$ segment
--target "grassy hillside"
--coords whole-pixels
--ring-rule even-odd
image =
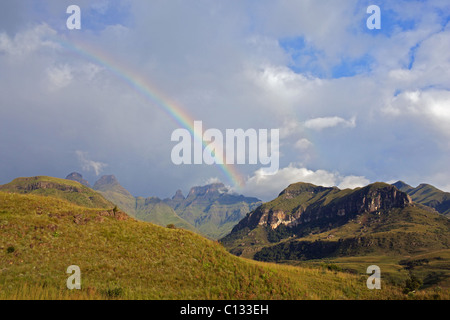
[[[102,195],[83,185],[78,182],[70,180],[44,176],[18,178],[7,184],[0,186],[0,191],[27,194],[32,194],[55,197],[56,198],[63,199],[78,205],[91,208],[110,208],[115,207],[113,203],[105,199]]]
[[[411,298],[401,293],[399,289],[383,283],[383,290],[368,290],[365,283],[367,276],[353,275],[320,268],[283,266],[246,260],[229,254],[222,246],[186,230],[164,228],[130,218],[124,213],[78,206],[64,200],[32,194],[19,194],[0,192],[0,299],[207,299],[397,299]],[[66,268],[71,265],[77,265],[81,268],[82,290],[66,290]],[[429,292],[417,293],[413,298],[425,299],[440,298],[449,299],[448,292]]]

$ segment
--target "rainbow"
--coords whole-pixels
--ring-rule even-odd
[[[202,142],[203,146],[207,148],[207,144],[203,141],[203,137],[194,130],[194,118],[187,113],[176,103],[166,96],[147,79],[140,74],[134,71],[128,66],[115,59],[99,48],[87,43],[83,43],[65,40],[61,38],[53,39],[53,40],[69,51],[74,52],[80,56],[101,66],[110,71],[147,99],[148,101],[162,110],[174,121],[179,125],[187,129],[195,139]],[[243,178],[233,165],[226,164],[224,160],[224,164],[216,164],[225,175],[233,187],[238,189],[242,187],[244,183]]]

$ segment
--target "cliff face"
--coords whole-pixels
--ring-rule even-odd
[[[253,229],[258,225],[268,226],[273,230],[277,228],[281,225],[291,227],[310,222],[331,221],[335,221],[339,220],[346,221],[359,214],[367,212],[381,214],[385,211],[395,208],[404,208],[412,203],[411,198],[405,193],[390,185],[380,183],[376,183],[363,188],[352,190],[341,190],[334,188],[317,187],[312,185],[304,184],[297,184],[289,187],[282,192],[277,199],[259,207],[244,218],[232,231],[237,231],[247,227]]]

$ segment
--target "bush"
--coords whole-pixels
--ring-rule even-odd
[[[176,229],[175,225],[173,224],[169,224],[168,223],[167,228],[172,229]]]
[[[407,279],[405,283],[405,287],[403,291],[406,294],[413,292],[418,289],[422,286],[422,281],[418,278],[415,276],[411,274],[409,279]]]
[[[341,271],[342,271],[342,268],[335,264],[329,264],[325,263],[321,265],[323,266],[322,267],[330,271],[336,271],[334,272]]]
[[[11,247],[8,247],[6,251],[7,251],[8,254],[15,252],[15,248],[13,246],[9,246]]]
[[[124,291],[121,287],[118,287],[114,288],[110,288],[108,289],[104,292],[107,297],[112,299],[121,297],[123,295]]]

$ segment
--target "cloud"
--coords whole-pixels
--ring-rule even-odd
[[[87,153],[82,151],[77,150],[76,152],[75,152],[81,165],[82,169],[86,171],[90,171],[93,170],[97,176],[104,170],[102,169],[108,165],[106,164],[101,162],[90,160]]]
[[[343,189],[348,189],[346,188],[353,189],[359,187],[364,186],[370,183],[370,181],[364,177],[360,176],[346,176],[344,177],[339,177],[338,180],[339,181],[338,188]]]
[[[316,118],[308,120],[304,123],[305,127],[309,129],[320,131],[324,129],[329,128],[335,127],[340,125],[341,126],[349,128],[354,128],[356,125],[356,117],[352,117],[351,119],[347,120],[344,119],[340,117],[334,116],[336,117],[326,117]]]
[[[252,176],[248,178],[242,192],[247,195],[253,195],[259,197],[265,201],[273,199],[283,190],[292,183],[302,182],[311,183],[316,185],[328,187],[337,186],[340,188],[353,188],[369,184],[369,180],[361,176],[343,176],[338,173],[331,172],[324,170],[318,170],[314,171],[292,163],[288,166],[281,169],[274,175],[268,176],[263,174],[262,170],[257,170]]]
[[[6,32],[0,32],[0,53],[5,53],[11,57],[19,58],[25,56],[29,55],[33,53],[42,48],[54,49],[58,46],[50,41],[42,40],[48,36],[53,36],[57,33],[46,24],[41,24],[28,29],[22,32],[17,33],[14,37],[10,37]]]
[[[450,136],[450,90],[443,90],[431,89],[429,90],[423,90],[405,91],[392,98],[391,102],[383,108],[383,112],[390,115],[398,117],[412,117],[422,122],[428,123],[428,127],[438,129],[441,134],[445,136]]]
[[[303,151],[308,149],[313,146],[313,143],[308,140],[309,139],[303,138],[296,142],[294,146],[295,148]]]
[[[84,166],[95,173],[104,168],[101,163],[89,160],[88,152],[108,161],[108,169],[127,180],[133,194],[167,196],[177,189],[185,190],[215,176],[227,183],[226,176],[214,166],[173,166],[170,160],[170,133],[180,126],[161,105],[136,91],[120,77],[121,72],[153,85],[155,94],[166,97],[191,118],[204,121],[206,127],[219,129],[280,128],[280,173],[270,181],[254,172],[258,166],[239,166],[242,176],[250,175],[248,192],[276,195],[287,186],[290,176],[341,186],[359,184],[359,177],[344,179],[334,172],[357,172],[373,182],[399,176],[432,183],[434,173],[447,172],[449,149],[441,147],[449,142],[448,91],[450,84],[450,61],[450,27],[445,16],[450,7],[443,1],[380,1],[383,12],[391,12],[391,17],[383,16],[381,32],[369,32],[365,26],[367,5],[357,0],[337,4],[333,1],[200,1],[197,5],[181,1],[132,1],[80,0],[76,2],[82,8],[83,30],[69,33],[65,28],[66,10],[71,0],[44,2],[37,11],[31,0],[5,2],[0,13],[0,142],[8,152],[8,159],[0,163],[1,181],[46,168],[49,175],[71,170],[77,163],[72,150],[83,150]],[[60,37],[69,43],[81,44],[108,59],[117,70],[111,70],[92,56],[71,50],[53,40]],[[359,69],[358,61],[363,62],[362,71],[355,75],[333,78],[335,68]],[[322,134],[332,128],[353,130],[335,130],[329,135]],[[313,171],[305,168],[321,168],[325,170]],[[32,165],[22,159],[34,159]],[[403,28],[409,20],[410,28]]]
[[[69,85],[73,78],[73,74],[71,69],[70,66],[66,65],[61,65],[63,66],[54,66],[47,69],[47,73],[50,84],[50,89],[59,89],[65,87]]]

